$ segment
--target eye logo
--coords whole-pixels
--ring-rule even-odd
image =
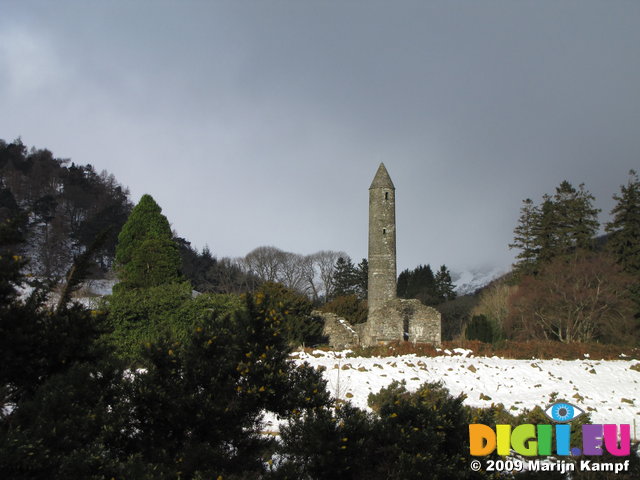
[[[564,402],[558,402],[548,407],[544,413],[552,420],[556,422],[563,423],[569,422],[573,420],[584,413],[584,411],[578,407]]]

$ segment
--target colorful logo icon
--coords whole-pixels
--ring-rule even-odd
[[[565,402],[559,402],[550,406],[545,410],[545,414],[552,420],[559,423],[565,423],[570,422],[579,416],[584,414],[584,410]]]
[[[553,453],[559,456],[602,455],[605,450],[615,456],[628,456],[630,452],[630,424],[582,424],[582,447],[570,447],[571,428],[570,422],[585,413],[581,408],[565,402],[558,402],[546,408],[545,413],[555,424],[525,424],[514,426],[501,424],[495,425],[495,429],[483,424],[469,424],[470,455],[475,456],[487,456],[497,450],[498,455],[507,456],[513,451],[522,456],[547,456]]]

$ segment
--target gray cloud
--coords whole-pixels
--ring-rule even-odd
[[[258,245],[268,244],[305,254],[322,249],[345,250],[357,260],[366,255],[367,189],[379,162],[384,160],[398,190],[399,267],[404,268],[427,262],[462,268],[509,265],[513,254],[507,248],[523,197],[538,199],[565,178],[576,184],[584,182],[597,199],[605,221],[615,193],[630,169],[637,165],[640,151],[640,62],[640,4],[633,2],[369,2],[355,0],[343,2],[6,2],[0,24],[0,138],[10,140],[20,135],[27,144],[50,148],[56,155],[109,170],[130,188],[135,199],[147,191],[156,198],[180,235],[223,256],[242,256]]]

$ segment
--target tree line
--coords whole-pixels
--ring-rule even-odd
[[[81,165],[56,157],[47,149],[29,149],[19,139],[10,143],[0,140],[0,214],[3,218],[20,212],[25,241],[21,246],[21,254],[31,259],[27,267],[35,277],[52,282],[61,281],[76,258],[92,250],[88,274],[92,279],[111,274],[116,258],[116,246],[118,235],[132,210],[128,189],[117,182],[114,176],[104,171],[97,173],[92,165]],[[275,282],[304,295],[317,307],[337,313],[355,323],[366,320],[366,306],[368,267],[366,258],[356,265],[345,252],[324,250],[308,255],[287,252],[272,246],[257,247],[242,258],[217,258],[206,245],[200,252],[193,248],[189,241],[172,232],[172,241],[176,244],[180,262],[179,271],[197,292],[233,294],[255,292],[261,284]],[[420,266],[414,270],[402,272],[398,280],[398,295],[402,298],[418,298],[430,306],[454,297],[449,271],[444,266],[434,277],[429,267]]]
[[[604,225],[605,235],[598,236],[600,225],[596,216],[601,211],[594,206],[595,199],[582,184],[575,188],[569,181],[562,181],[553,195],[545,194],[538,205],[530,199],[524,199],[511,247],[519,250],[511,276],[487,288],[480,296],[479,303],[472,312],[472,320],[467,330],[467,337],[489,341],[507,338],[522,340],[533,339],[552,340],[562,342],[593,342],[635,344],[640,340],[640,183],[637,172],[631,170],[627,181],[613,197],[616,203],[611,213],[611,220]]]
[[[118,183],[114,177],[105,171],[97,173],[92,165],[79,165],[64,159],[55,158],[49,150],[31,148],[29,151],[19,138],[10,144],[0,139],[0,214],[2,218],[21,217],[25,241],[19,252],[32,258],[29,267],[31,274],[47,278],[63,275],[72,263],[74,257],[85,251],[101,233],[105,233],[102,243],[96,253],[94,274],[104,273],[112,266],[118,234],[132,207],[127,189]]]

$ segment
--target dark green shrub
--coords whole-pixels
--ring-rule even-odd
[[[137,288],[128,290],[122,289],[109,297],[106,304],[109,320],[113,328],[111,338],[118,354],[122,357],[137,362],[143,344],[155,342],[162,338],[167,338],[184,341],[193,326],[192,319],[182,317],[178,314],[191,301],[192,295],[191,285],[187,282],[182,283],[173,283],[146,288]]]
[[[377,414],[369,414],[346,404],[333,411],[312,411],[281,430],[284,461],[275,478],[305,478],[314,479],[333,478],[373,480],[381,479],[450,479],[485,478],[484,474],[469,471],[468,440],[469,411],[462,404],[464,396],[452,397],[441,384],[425,384],[413,393],[407,391],[403,384],[394,382],[369,398],[370,404]]]
[[[321,311],[334,313],[339,316],[346,319],[350,324],[356,324],[366,322],[368,313],[367,304],[366,300],[361,300],[355,295],[345,295],[343,296],[339,296],[321,307]]]
[[[311,314],[313,306],[307,297],[278,283],[268,282],[261,285],[255,295],[255,301],[269,310],[281,316],[281,330],[282,334],[290,346],[296,347],[302,345],[316,345],[326,341],[322,336],[323,320]]]
[[[485,343],[492,343],[494,339],[494,333],[492,324],[486,317],[485,315],[475,315],[467,326],[465,331],[465,335],[468,340],[478,340]]]

